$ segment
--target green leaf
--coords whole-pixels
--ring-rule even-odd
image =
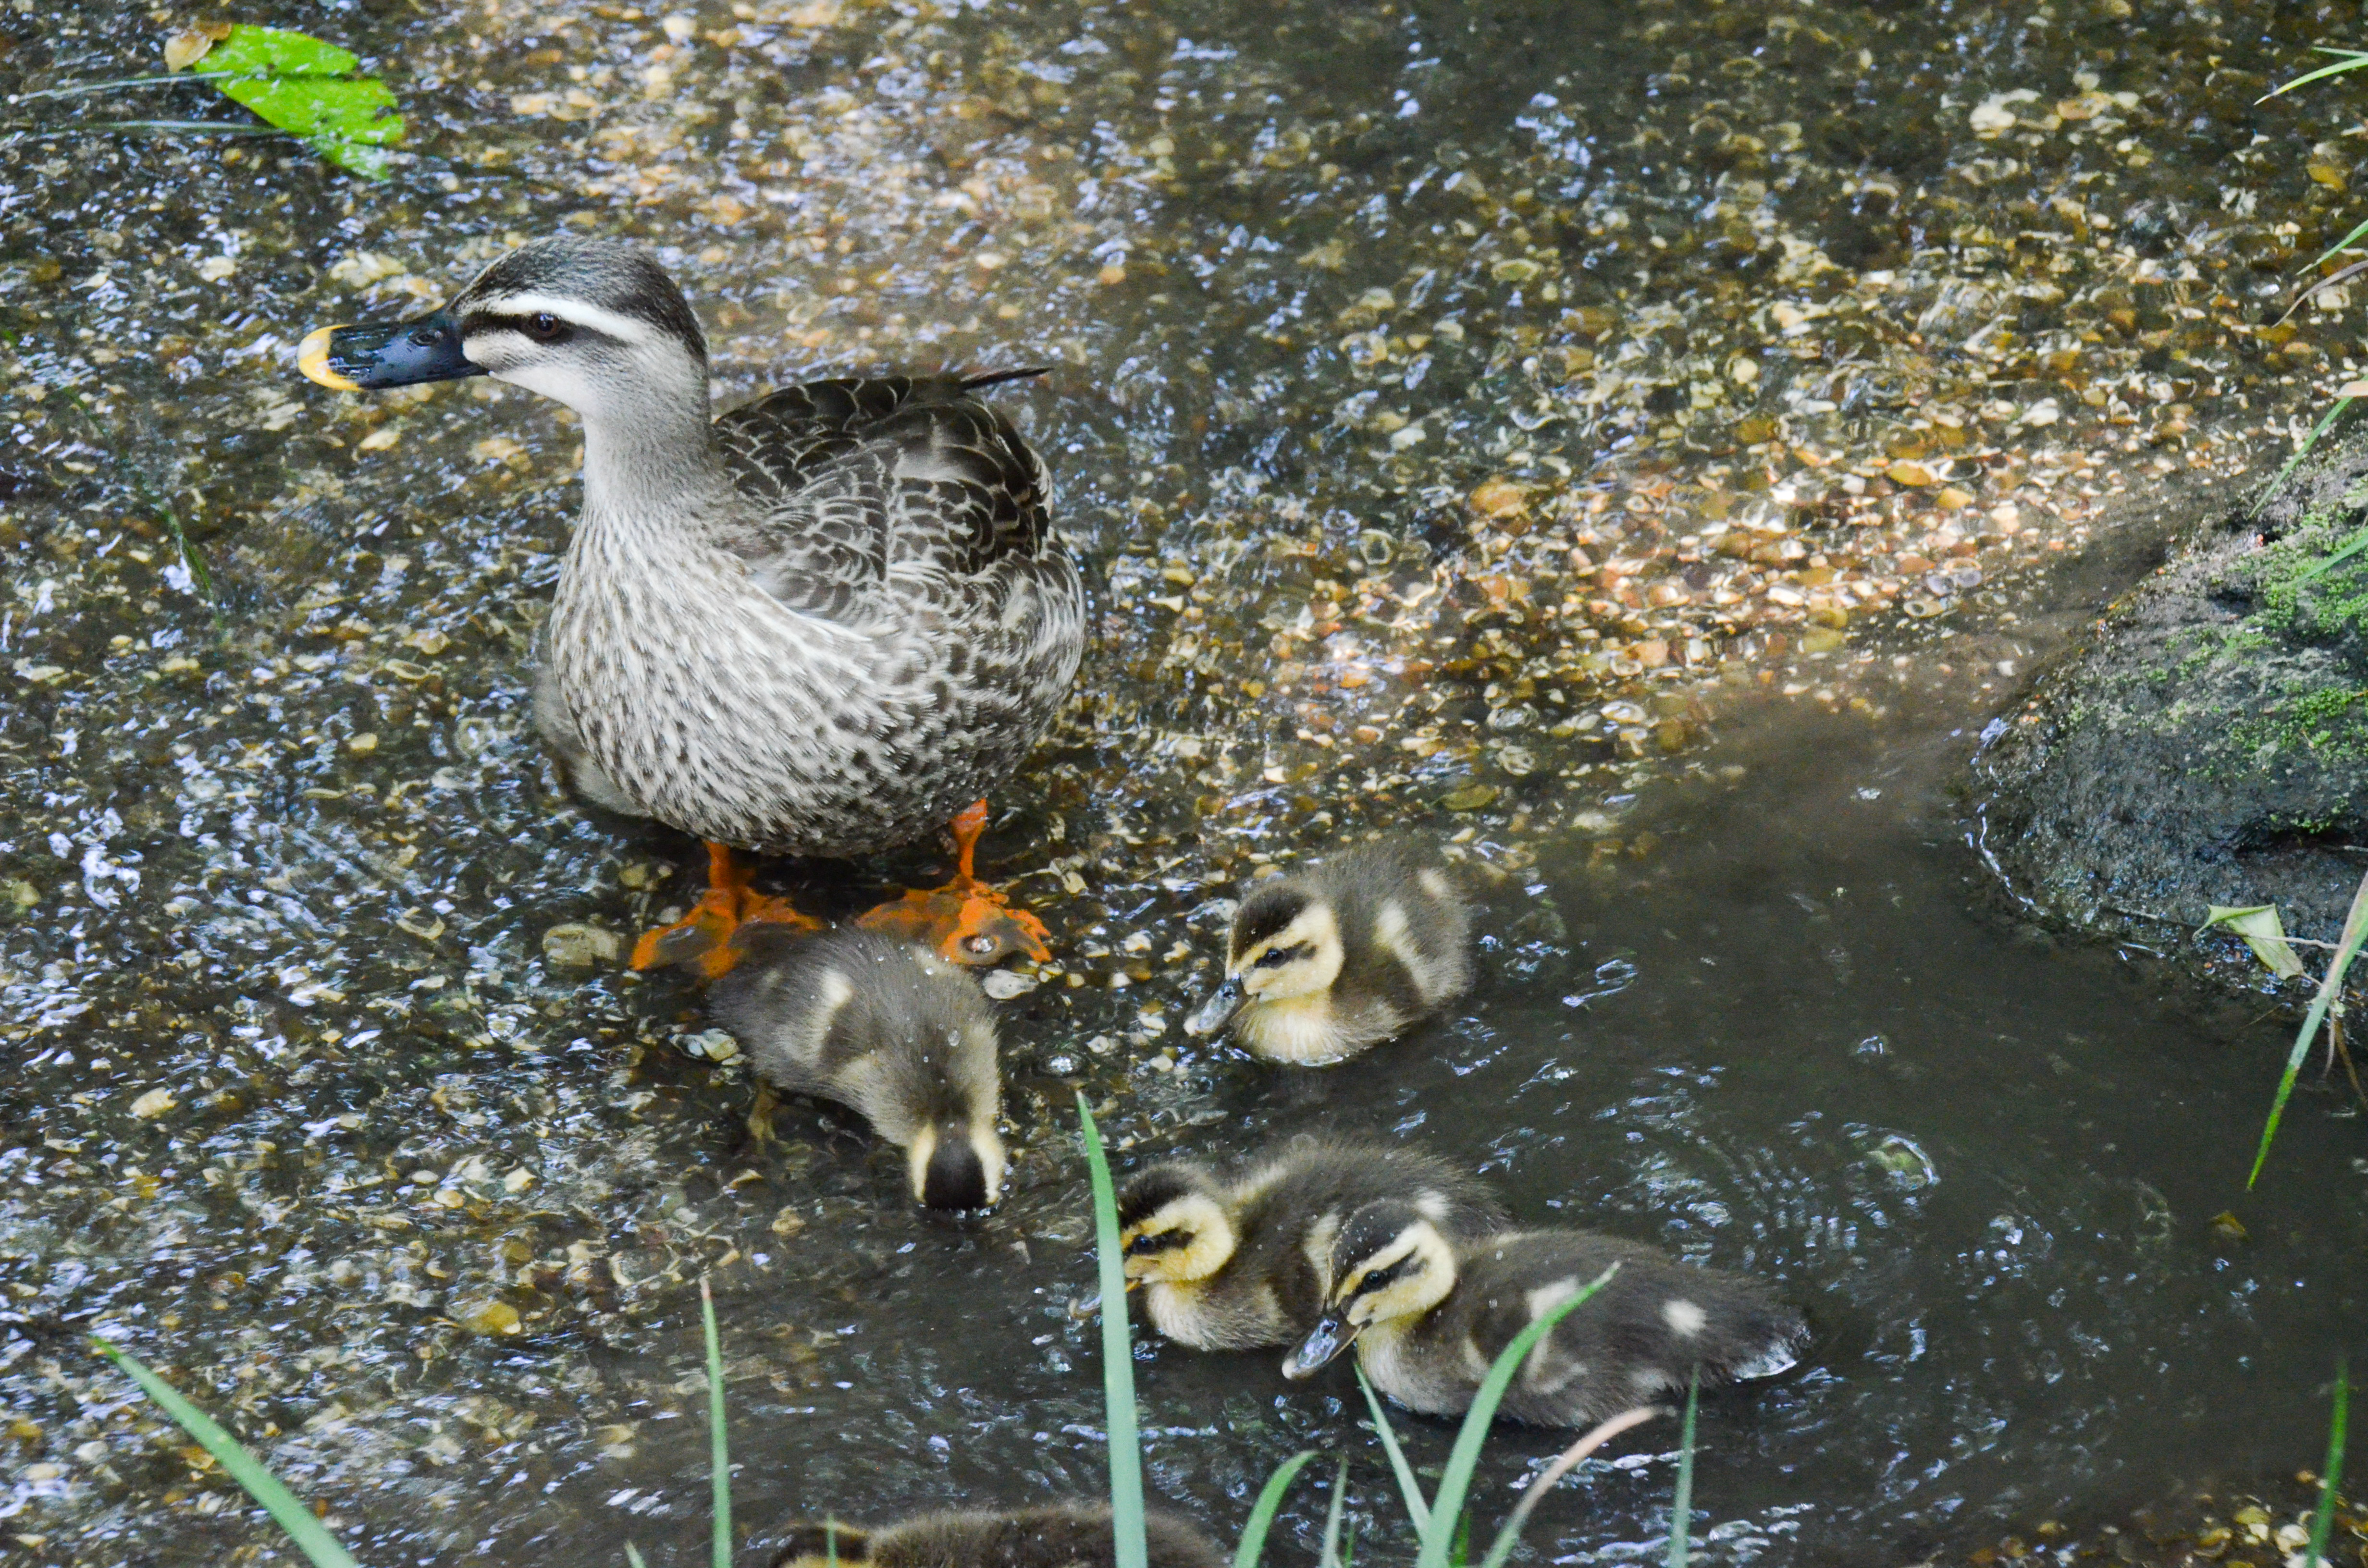
[[[1340,1540],[1346,1494],[1346,1482],[1349,1467],[1349,1459],[1344,1455],[1339,1461],[1332,1490],[1318,1568],[1343,1568],[1340,1553]]]
[[[729,1461],[726,1435],[725,1400],[720,1343],[709,1281],[703,1275],[700,1283],[702,1319],[708,1374],[712,1457],[712,1558],[713,1568],[732,1568],[733,1551]]]
[[[1699,1386],[1699,1370],[1690,1379],[1688,1398],[1682,1423],[1679,1464],[1674,1491],[1671,1530],[1666,1568],[1686,1568],[1689,1559],[1695,1425]]]
[[[634,1543],[628,1541],[623,1548],[630,1568],[645,1568],[645,1564]]]
[[[1315,1450],[1308,1449],[1292,1456],[1276,1470],[1262,1488],[1239,1540],[1234,1560],[1235,1568],[1256,1568],[1263,1550],[1265,1541],[1287,1489],[1302,1470],[1317,1456]]]
[[[2348,1418],[2348,1381],[2346,1366],[2339,1359],[2327,1456],[2321,1473],[2321,1495],[2315,1513],[2304,1568],[2327,1568],[2326,1548],[2329,1538],[2344,1453]]]
[[[1483,1381],[1452,1449],[1438,1490],[1432,1499],[1416,1568],[1449,1568],[1451,1549],[1464,1533],[1459,1529],[1464,1501],[1495,1413],[1522,1361],[1554,1326],[1591,1298],[1619,1272],[1616,1261],[1586,1287],[1535,1318],[1503,1348]]]
[[[351,52],[295,30],[239,25],[197,61],[222,93],[274,126],[305,139],[326,161],[373,180],[386,177],[392,165],[386,150],[401,142],[406,129],[392,92],[376,77],[356,75],[360,61]]]
[[[2287,1102],[2313,1040],[2342,988],[2348,969],[2368,937],[2368,877],[2364,875],[2348,913],[2337,949],[2294,1040],[2264,1128],[2246,1187],[2249,1190],[2259,1178]]]
[[[2304,965],[2288,944],[2279,914],[2273,905],[2238,906],[2211,905],[2206,921],[2198,929],[2198,934],[2220,925],[2243,938],[2259,959],[2281,980],[2305,973]]]
[[[1077,1101],[1095,1213],[1100,1295],[1103,1359],[1116,1568],[1147,1568],[1148,1559],[1137,1413],[1128,1326],[1125,1283],[1114,1192],[1101,1140],[1082,1091]]]
[[[104,1341],[93,1341],[95,1348],[124,1371],[217,1461],[264,1508],[316,1568],[359,1568],[357,1562],[312,1512],[265,1465],[222,1427],[133,1357]]]
[[[1405,1456],[1383,1406],[1360,1362],[1354,1370],[1374,1421],[1376,1431],[1399,1485],[1405,1507],[1418,1538],[1429,1528],[1429,1509],[1417,1480]]]

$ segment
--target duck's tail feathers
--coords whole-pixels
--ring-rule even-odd
[[[933,1149],[922,1180],[921,1202],[929,1209],[945,1210],[972,1210],[986,1208],[990,1201],[987,1175],[979,1151],[966,1139],[958,1135],[940,1139]]]
[[[1050,375],[1053,366],[1034,367],[985,373],[962,379],[959,384],[962,391],[969,392],[1006,382]]]

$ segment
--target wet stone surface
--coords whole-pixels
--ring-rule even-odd
[[[2074,926],[2180,946],[2214,906],[2276,905],[2287,929],[2311,942],[2337,942],[2363,869],[2355,849],[2368,806],[2368,725],[2363,725],[2362,574],[2355,559],[2328,560],[2358,525],[2368,447],[2354,437],[2322,445],[2286,489],[2262,508],[2236,507],[2205,521],[2163,567],[2124,595],[2042,679],[2029,701],[1993,722],[1976,772],[1982,841],[2016,895]],[[2240,984],[2260,985],[2267,974],[2238,942],[2221,936],[2209,944]]]
[[[1102,1475],[1090,1336],[1066,1316],[1087,1234],[1066,1109],[1083,1087],[1125,1149],[1163,1150],[1342,1119],[1488,1155],[1527,1214],[1559,1205],[1725,1266],[1763,1267],[1831,1315],[1830,1348],[1798,1386],[1721,1408],[1702,1483],[1713,1555],[1862,1559],[1985,1542],[2038,1512],[2093,1517],[2206,1464],[2296,1463],[2283,1441],[2173,1442],[2144,1366],[2099,1346],[2174,1343],[2180,1372],[2236,1401],[2256,1277],[2301,1278],[2358,1247],[2314,1210],[2233,1278],[2194,1222],[2226,1200],[2097,1154],[2078,1105],[2031,1099],[1922,1172],[1930,1086],[1853,1115],[1881,1071],[1964,1072],[1973,1096],[2033,1040],[2152,1118],[2116,1146],[2179,1146],[2243,1120],[2207,1074],[2164,1097],[2113,1074],[2114,974],[1955,917],[1856,969],[1794,896],[1830,915],[1828,853],[1884,801],[1890,911],[1974,901],[1876,743],[1924,758],[1991,714],[2055,632],[2032,595],[2158,493],[2225,479],[2361,367],[2343,300],[2271,323],[2286,270],[2340,234],[2351,146],[2295,103],[2251,101],[2345,12],[2291,5],[1418,6],[481,4],[453,9],[260,4],[240,14],[336,38],[396,89],[416,155],[369,186],[272,139],[71,128],[95,119],[235,119],[198,85],[14,102],[0,143],[0,1125],[5,1531],[43,1562],[263,1562],[278,1550],[229,1483],[82,1346],[103,1330],[226,1415],[372,1561],[692,1559],[704,1502],[694,1277],[719,1281],[746,1515],[1093,1493]],[[683,904],[690,846],[568,804],[528,736],[525,656],[575,511],[574,432],[553,408],[481,381],[342,399],[294,378],[293,344],[326,321],[423,309],[517,240],[568,224],[654,245],[702,312],[723,403],[793,378],[891,367],[1054,365],[1045,384],[1000,392],[1047,457],[1101,612],[1077,704],[1001,808],[984,861],[1048,917],[1059,965],[1000,982],[1015,1167],[1001,1214],[951,1230],[905,1211],[894,1162],[821,1108],[785,1110],[775,1152],[741,1141],[748,1085],[681,983],[620,973],[615,941]],[[1476,1007],[1347,1089],[1275,1078],[1178,1030],[1242,880],[1355,829],[1406,823],[1517,872]],[[1146,1371],[1153,1483],[1228,1534],[1271,1464],[1304,1444],[1363,1447],[1338,1387],[1287,1395],[1267,1368],[1157,1352]],[[152,72],[180,13],[16,0],[0,17],[0,90],[16,95]],[[1640,1449],[1539,1524],[1558,1560],[1657,1554],[1668,1465]],[[1860,1053],[1859,981],[1878,969],[1906,994],[1947,997],[1930,1062]],[[1865,782],[1699,853],[1706,801],[1839,767]],[[2124,1241],[2183,1283],[2162,1312],[2114,1300],[2091,1328],[2032,1302],[2130,1267]],[[2237,1423],[2285,1434],[2323,1368],[2312,1303]],[[1822,747],[1712,753],[1712,732],[1782,697],[1843,727]],[[926,846],[873,866],[783,869],[783,886],[825,909],[941,869]],[[2157,1030],[2266,1055],[2260,1028],[2175,992]],[[1999,1033],[1973,957],[2067,998]],[[1791,1078],[1754,1064],[1770,994],[1821,1043]],[[1930,1299],[1964,1346],[2040,1333],[1918,1380]],[[2341,1134],[2289,1124],[2294,1161],[2343,1171]],[[1756,982],[1704,932],[1725,912],[1758,937]],[[1977,1310],[2000,1275],[2040,1279],[2013,1324]],[[1359,1494],[1360,1534],[1394,1528],[1379,1485]],[[2015,1192],[2067,1189],[2042,1225]]]

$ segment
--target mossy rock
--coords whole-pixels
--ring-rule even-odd
[[[2328,566],[2328,557],[2368,532],[2368,437],[2328,447],[2257,517],[2240,511],[2218,519],[2109,609],[2088,642],[2055,665],[2020,711],[2005,717],[1976,763],[1987,847],[2011,888],[2054,917],[2082,927],[2160,941],[2176,926],[2201,926],[2209,905],[2276,904],[2295,934],[2332,940],[2368,863],[2368,550]]]

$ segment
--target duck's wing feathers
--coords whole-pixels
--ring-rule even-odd
[[[1005,565],[1032,563],[1051,547],[1043,470],[1008,419],[971,393],[999,378],[897,378],[816,381],[783,390],[721,417],[715,437],[748,507],[726,540],[765,590],[791,609],[848,622],[864,620],[884,597],[930,598],[992,580]]]

